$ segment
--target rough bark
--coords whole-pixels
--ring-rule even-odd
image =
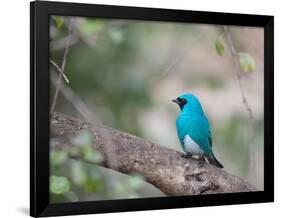
[[[200,167],[200,162],[192,158],[187,158],[180,152],[160,146],[138,137],[99,124],[91,123],[59,113],[54,113],[51,117],[51,122],[50,135],[52,142],[52,146],[56,147],[73,146],[69,139],[84,130],[88,130],[92,135],[94,139],[93,147],[103,155],[104,159],[99,165],[106,167],[125,174],[140,174],[150,183],[167,195],[187,195],[202,194],[256,191],[256,188],[252,186],[238,177],[230,174],[225,171],[207,163]]]

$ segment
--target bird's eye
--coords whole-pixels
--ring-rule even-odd
[[[185,99],[181,99],[181,102],[183,105],[187,103],[187,100]]]
[[[185,105],[187,102],[188,101],[184,98],[182,98],[178,97],[177,100],[181,105]]]

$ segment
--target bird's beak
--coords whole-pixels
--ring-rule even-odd
[[[174,99],[171,101],[175,103],[178,104],[180,103],[177,99]]]

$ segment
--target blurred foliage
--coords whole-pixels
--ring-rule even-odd
[[[254,111],[256,116],[254,121],[255,133],[254,149],[256,157],[249,151],[249,123],[247,115],[242,103],[237,82],[233,73],[232,58],[229,54],[229,47],[225,44],[221,26],[187,24],[87,18],[74,17],[73,21],[72,42],[67,59],[65,73],[70,82],[68,85],[98,118],[105,125],[139,136],[168,147],[181,150],[175,131],[175,119],[179,111],[169,100],[186,91],[197,93],[204,97],[204,106],[211,121],[215,153],[228,171],[242,177],[252,184],[263,188],[263,117],[263,103],[255,96],[263,91],[256,65],[261,64],[262,57],[263,48],[251,48],[252,43],[259,40],[259,34],[253,34],[249,29],[249,38],[244,29],[231,27],[239,55],[240,68],[242,72],[256,72],[251,74],[245,74],[247,96],[255,106]],[[71,139],[72,146],[68,148],[55,148],[50,151],[50,163],[51,171],[50,184],[51,202],[98,200],[164,196],[161,192],[144,182],[143,178],[139,175],[126,176],[111,170],[103,168],[93,164],[88,164],[68,157],[74,157],[78,154],[90,163],[98,163],[103,161],[103,156],[91,147],[95,142],[89,132],[81,131],[79,135]],[[60,65],[63,58],[65,40],[68,35],[69,17],[52,16],[50,24],[50,58]],[[58,99],[56,110],[77,117],[82,117],[73,107],[74,102],[68,102],[61,94]],[[250,166],[252,160],[256,161],[256,173]],[[51,102],[55,86],[51,84],[50,90]],[[225,95],[220,102],[216,101],[221,94]],[[209,115],[211,108],[215,108],[215,113]],[[58,73],[51,68],[51,73]],[[236,103],[229,106],[231,101]]]
[[[248,124],[249,120],[246,118],[242,118],[237,113],[227,122],[217,123],[216,127],[214,130],[213,134],[215,138],[216,142],[216,150],[223,149],[227,149],[226,157],[236,163],[236,170],[238,169],[240,170],[236,173],[241,175],[246,176],[250,169],[250,165],[251,157],[250,151],[248,148],[251,139],[249,137],[249,128],[252,128]],[[264,124],[262,120],[258,120],[254,122],[255,130],[255,136],[253,144],[257,146],[256,150],[263,146],[263,126]],[[223,135],[219,134],[223,132]]]
[[[248,53],[244,52],[238,52],[240,68],[241,71],[245,73],[249,73],[255,71],[256,67],[255,61],[253,57]],[[221,56],[223,55],[225,47],[224,44],[223,38],[225,34],[221,34],[216,38],[215,43],[214,43],[217,54]]]
[[[99,20],[95,20],[94,22],[90,19],[86,19],[85,22],[84,21],[80,27],[81,33],[85,36],[89,35],[95,32],[100,30],[100,29],[104,27],[105,23],[103,21]]]
[[[62,194],[68,192],[69,192],[71,185],[67,178],[65,177],[51,176],[50,179],[50,189],[51,193],[56,194]]]
[[[99,167],[92,164],[94,163],[98,163],[103,160],[103,156],[98,152],[93,149],[91,145],[94,143],[90,133],[86,131],[81,131],[78,135],[71,139],[72,145],[74,146],[62,149],[51,149],[51,168],[50,185],[51,201],[55,203],[69,201],[77,201],[84,198],[85,193],[89,193],[94,194],[93,197],[99,199],[126,198],[137,197],[139,196],[137,191],[143,186],[144,182],[142,177],[138,175],[130,175],[127,180],[115,178],[115,182],[111,183],[107,181],[110,177],[101,171]],[[74,159],[77,155],[91,164],[88,164]]]
[[[255,67],[255,62],[253,58],[250,54],[241,52],[239,54],[239,58],[240,68],[242,72],[249,73],[255,71],[256,65]]]
[[[52,18],[55,22],[57,30],[58,29],[59,29],[63,26],[64,22],[64,19],[60,16],[52,16]]]

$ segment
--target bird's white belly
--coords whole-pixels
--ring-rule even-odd
[[[184,139],[184,148],[185,152],[197,155],[203,155],[203,151],[198,144],[194,141],[192,139],[189,135],[186,135]]]

